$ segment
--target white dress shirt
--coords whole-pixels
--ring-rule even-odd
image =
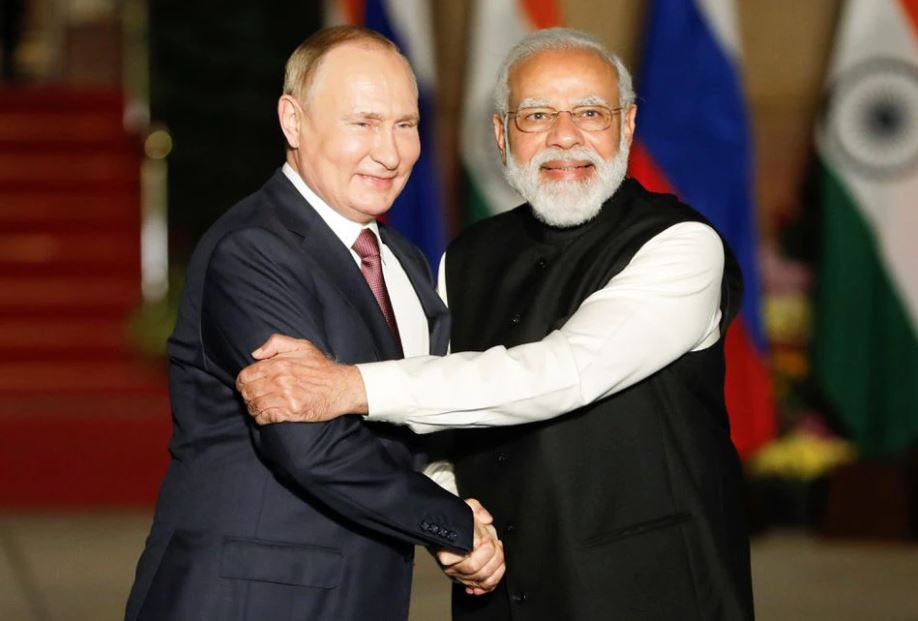
[[[422,306],[408,277],[397,258],[381,240],[376,220],[363,224],[348,219],[332,208],[309,187],[289,164],[285,162],[282,171],[350,252],[357,265],[360,266],[360,258],[351,247],[364,228],[370,229],[376,236],[379,243],[383,274],[397,323],[403,352],[405,356],[426,356],[430,354],[429,337],[429,325]]]
[[[674,225],[649,240],[634,256],[628,266],[586,299],[562,327],[536,342],[510,348],[495,346],[484,352],[463,352],[444,357],[426,356],[395,361],[357,365],[365,384],[369,408],[368,419],[408,425],[417,432],[431,432],[450,427],[484,427],[520,424],[549,419],[625,389],[657,371],[688,352],[706,348],[719,341],[720,294],[724,257],[721,239],[709,226],[692,221]],[[441,295],[446,299],[444,271],[445,256],[440,268]],[[448,293],[461,296],[461,288]]]

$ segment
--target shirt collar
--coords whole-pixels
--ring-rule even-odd
[[[346,247],[350,249],[363,229],[368,228],[376,235],[381,247],[383,246],[380,236],[377,222],[373,220],[366,224],[362,224],[351,220],[345,217],[331,207],[314,192],[303,180],[300,176],[288,163],[284,163],[282,171],[307,202],[311,205],[323,220]]]

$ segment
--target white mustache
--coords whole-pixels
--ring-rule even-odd
[[[563,149],[556,147],[551,147],[540,153],[531,160],[529,164],[529,168],[538,168],[548,162],[556,160],[573,160],[586,161],[597,167],[603,165],[605,162],[601,156],[593,150],[582,146],[569,149]]]

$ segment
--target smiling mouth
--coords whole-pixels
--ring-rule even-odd
[[[590,162],[568,162],[548,162],[542,165],[541,168],[548,171],[557,171],[572,172],[592,168],[595,166]]]
[[[395,176],[385,177],[382,176],[358,173],[363,180],[372,185],[379,187],[387,187],[391,186],[395,179]]]

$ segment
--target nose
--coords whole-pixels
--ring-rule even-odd
[[[561,111],[558,116],[555,124],[546,136],[546,141],[549,146],[556,146],[567,149],[583,143],[583,136],[580,129],[574,124],[573,120],[572,113],[568,111]]]
[[[399,152],[394,130],[382,130],[377,132],[375,139],[371,156],[374,160],[390,171],[397,169],[401,157]]]

